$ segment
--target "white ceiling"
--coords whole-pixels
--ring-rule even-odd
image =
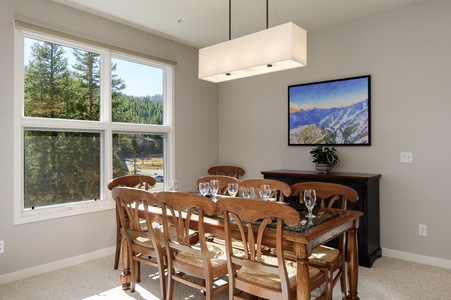
[[[198,48],[209,46],[229,39],[229,0],[223,0],[65,0],[52,0],[54,1],[122,23]],[[269,0],[269,27],[292,22],[308,31],[314,31],[366,17],[383,12],[403,7],[427,0]],[[266,25],[266,0],[232,0],[232,39],[265,29]]]

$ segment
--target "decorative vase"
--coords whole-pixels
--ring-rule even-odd
[[[316,165],[315,163],[316,169],[319,173],[327,173],[332,169],[332,165],[330,164],[323,164],[317,163]]]

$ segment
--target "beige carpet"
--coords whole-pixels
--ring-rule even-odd
[[[155,268],[142,266],[142,282],[138,284],[135,293],[122,290],[119,279],[120,270],[113,270],[113,257],[110,256],[27,279],[0,285],[0,300],[31,299],[35,300],[64,299],[161,299],[158,285],[158,275]],[[359,297],[363,300],[422,300],[451,299],[451,270],[424,265],[391,258],[382,257],[375,262],[372,268],[359,267]],[[194,289],[176,284],[174,299],[190,300],[205,299],[201,293]],[[223,293],[215,298],[219,300],[228,299],[228,292]],[[339,289],[335,288],[334,300],[340,299]]]

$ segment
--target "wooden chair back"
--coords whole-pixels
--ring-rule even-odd
[[[139,263],[143,262],[158,268],[160,273],[160,287],[162,299],[165,299],[166,293],[165,271],[166,267],[165,257],[166,253],[164,246],[164,241],[162,232],[156,225],[155,227],[148,209],[156,205],[155,195],[145,190],[127,187],[115,187],[112,191],[113,198],[115,200],[122,231],[122,235],[126,237],[128,252],[133,263],[130,264],[131,270],[131,288],[133,292],[135,288],[135,282],[140,281],[140,276]],[[150,257],[154,258],[156,262],[150,261]]]
[[[320,199],[321,203],[321,208],[334,208],[347,209],[347,201],[354,202],[358,201],[358,193],[352,188],[344,185],[332,183],[320,182],[300,182],[302,183],[297,183],[291,186],[291,196],[299,196],[300,203],[303,203],[303,192],[307,189],[314,189],[316,193],[317,199]],[[339,205],[336,204],[339,199],[341,201]]]
[[[258,193],[261,185],[268,184],[270,188],[275,190],[275,194],[271,194],[270,198],[275,198],[275,200],[280,202],[284,202],[284,198],[290,196],[291,192],[291,188],[289,184],[281,181],[272,179],[256,178],[241,180],[239,184],[239,189],[247,187],[253,187]],[[260,198],[260,193],[259,196]]]
[[[108,189],[111,190],[115,187],[119,186],[134,187],[146,190],[150,190],[149,189],[156,184],[156,179],[152,177],[147,175],[128,175],[126,176],[118,177],[111,180],[108,185]]]
[[[234,177],[238,179],[245,174],[245,170],[240,167],[234,166],[215,166],[208,169],[208,174],[211,175],[222,175]]]
[[[208,182],[211,180],[218,180],[219,186],[218,196],[219,195],[225,195],[228,193],[227,188],[229,183],[239,183],[238,179],[234,177],[222,175],[212,175],[210,176],[204,176],[200,177],[197,181],[197,185],[198,187],[200,182]]]
[[[293,227],[300,222],[300,215],[295,209],[275,202],[257,200],[237,197],[238,198],[221,198],[216,203],[217,215],[224,215],[225,239],[229,277],[229,295],[235,294],[236,290],[267,299],[295,299],[295,280],[290,284],[290,279],[287,272],[282,242],[283,223]],[[275,230],[266,226],[272,223],[274,219],[276,224],[276,242],[277,258],[269,264],[268,257],[263,254],[263,236],[266,230]],[[275,277],[279,282],[280,286],[272,288],[258,282]],[[264,272],[269,276],[261,276],[261,280],[250,280],[245,274]],[[237,240],[243,243],[243,251],[234,251],[233,245]],[[239,230],[231,231],[234,226]]]
[[[159,192],[156,197],[157,203],[162,209],[162,214],[165,238],[165,244],[167,249],[168,261],[168,299],[172,299],[173,294],[174,280],[206,292],[206,299],[213,299],[213,295],[228,288],[227,284],[217,288],[213,285],[215,278],[228,274],[224,253],[222,263],[217,259],[213,265],[212,260],[214,258],[212,245],[207,245],[206,234],[204,228],[204,214],[213,214],[215,211],[215,203],[208,198],[191,193],[175,192]],[[197,241],[190,238],[192,230],[198,230],[198,239]],[[202,279],[202,283],[194,281],[184,275],[190,275]],[[175,229],[175,234],[170,235],[168,228],[172,225]],[[226,252],[222,249],[222,253]]]
[[[113,188],[120,186],[131,187],[135,187],[141,189],[148,190],[157,183],[153,177],[145,175],[129,175],[115,178],[110,181],[108,185],[108,190],[113,190]],[[118,210],[116,208],[116,248],[114,264],[114,269],[117,269],[118,267],[120,255],[121,241],[121,226],[118,214]]]

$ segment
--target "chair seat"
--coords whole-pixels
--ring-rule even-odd
[[[243,254],[244,256],[243,250],[244,252],[244,247],[242,241],[238,240],[232,238],[232,247],[234,251],[234,254],[237,255]],[[214,238],[212,237],[210,238],[210,242],[225,246],[225,237],[223,236],[215,236]],[[270,250],[270,247],[264,246],[262,246],[262,254],[264,254],[268,255]]]
[[[243,267],[238,271],[237,275],[240,279],[248,281],[253,283],[259,285],[276,290],[281,290],[281,284],[280,277],[277,275],[264,272],[253,269]],[[297,269],[296,262],[287,260],[285,262],[287,270],[288,280],[289,278],[290,289],[296,289],[296,279]],[[314,267],[309,267],[309,272],[310,280],[313,280],[318,277],[322,275],[321,271]],[[262,261],[268,264],[277,265],[277,258],[270,256],[262,256]]]
[[[224,246],[211,242],[207,242],[207,247],[209,255],[211,259],[212,269],[217,267],[226,265],[227,262],[226,257],[226,251]],[[202,257],[199,255],[194,254],[185,252],[181,252],[176,255],[176,259],[188,265],[193,266],[197,268],[204,268],[204,263]],[[200,250],[200,244],[196,244],[192,247]]]
[[[160,243],[161,247],[163,248],[165,247],[164,238],[163,225],[157,222],[153,222],[152,225],[157,238]],[[134,239],[135,243],[142,246],[150,248],[153,248],[152,244],[150,239],[142,237],[137,237],[139,238]],[[175,238],[176,234],[176,230],[174,226],[169,226],[169,229],[171,238]],[[191,230],[190,231],[190,237],[193,237],[197,235],[197,231]],[[143,231],[147,231],[149,230],[145,227],[140,229]]]
[[[340,250],[328,246],[320,245],[312,250],[312,254],[309,258],[309,263],[315,265],[324,265],[334,263],[339,259],[340,254]],[[296,257],[292,251],[288,250],[284,250],[284,257],[288,260],[295,261]],[[270,253],[272,256],[276,256],[276,249],[271,247]]]
[[[312,254],[309,258],[309,263],[319,265],[324,265],[333,263],[338,260],[340,256],[340,252],[338,249],[322,245],[317,247],[312,250]]]

